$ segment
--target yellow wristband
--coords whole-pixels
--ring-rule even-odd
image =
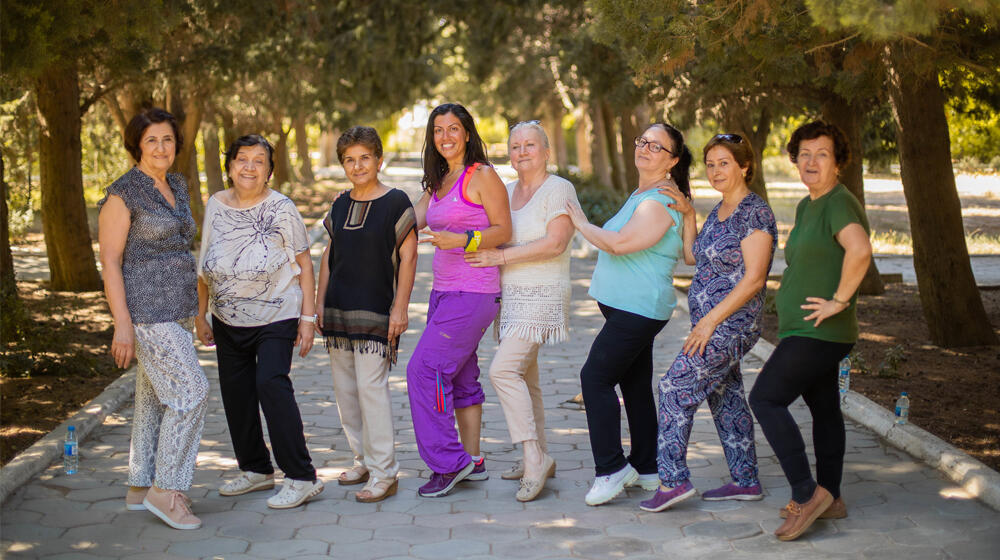
[[[469,241],[465,248],[465,252],[475,252],[477,251],[482,238],[482,234],[480,230],[472,231],[472,237]]]

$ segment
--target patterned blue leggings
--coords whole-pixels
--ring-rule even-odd
[[[740,486],[746,487],[758,484],[758,473],[754,439],[754,424],[744,392],[740,364],[743,353],[740,349],[751,347],[739,341],[740,336],[726,336],[717,331],[708,344],[703,355],[679,355],[659,383],[658,422],[658,473],[665,487],[674,487],[690,479],[690,471],[685,463],[693,418],[700,404],[707,398],[733,480]]]

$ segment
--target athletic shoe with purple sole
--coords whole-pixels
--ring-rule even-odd
[[[702,494],[702,499],[708,501],[738,500],[745,501],[756,501],[764,498],[760,483],[749,487],[741,487],[734,483],[730,483],[721,487],[707,491]]]
[[[418,494],[423,497],[443,497],[450,493],[458,483],[465,479],[474,468],[474,464],[471,460],[464,468],[457,472],[444,474],[435,472],[432,473],[429,482],[419,488]]]
[[[696,491],[690,481],[686,481],[681,484],[666,492],[658,488],[652,498],[641,502],[639,506],[641,510],[652,512],[660,512],[694,495]]]

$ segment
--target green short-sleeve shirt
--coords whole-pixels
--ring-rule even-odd
[[[797,205],[794,226],[789,235],[784,251],[786,266],[776,300],[779,322],[779,337],[800,336],[841,343],[854,343],[859,332],[856,314],[856,296],[852,295],[849,306],[839,313],[826,319],[817,327],[802,319],[813,311],[801,309],[807,297],[831,298],[839,284],[845,251],[834,236],[850,223],[858,223],[870,234],[870,229],[863,206],[845,186],[839,184],[829,192],[814,200],[806,197]]]

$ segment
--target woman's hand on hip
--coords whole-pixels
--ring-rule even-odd
[[[843,303],[818,297],[806,297],[807,304],[800,305],[802,309],[814,311],[803,318],[807,321],[814,320],[814,327],[818,327],[824,320],[846,309],[850,305],[847,303]]]
[[[492,267],[504,264],[502,249],[486,249],[475,252],[464,254],[465,261],[471,266],[477,268],[486,267]]]
[[[696,212],[692,203],[692,199],[680,192],[676,185],[672,182],[667,181],[657,188],[659,192],[671,198],[674,202],[668,206],[680,212],[683,216],[692,215]]]
[[[198,338],[204,346],[214,346],[215,343],[213,330],[203,314],[195,317],[195,330]]]
[[[717,324],[709,320],[705,316],[693,327],[682,348],[682,353],[690,356],[696,354],[703,355],[708,343],[716,328]]]
[[[131,361],[135,355],[135,338],[133,325],[129,323],[115,326],[110,352],[117,366],[124,369],[130,365]]]
[[[315,334],[315,323],[300,320],[298,324],[298,334],[293,346],[300,347],[299,354],[300,357],[305,357],[309,352],[313,346],[313,342]]]
[[[466,234],[446,231],[433,231],[426,227],[421,233],[427,236],[418,240],[419,243],[430,243],[437,248],[442,250],[446,250],[465,247],[468,239]]]
[[[408,329],[408,316],[406,307],[401,307],[393,306],[390,312],[390,317],[388,335],[388,339],[390,343]]]

